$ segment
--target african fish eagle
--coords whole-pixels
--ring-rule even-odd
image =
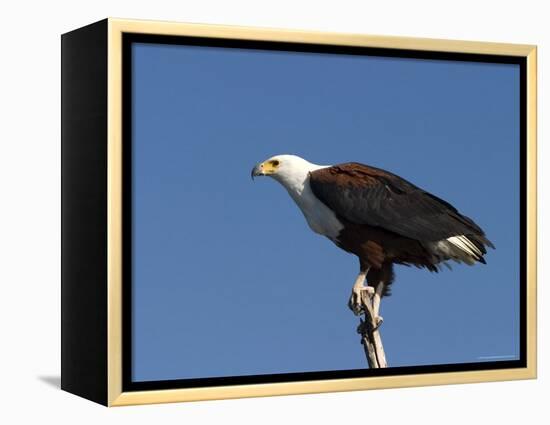
[[[372,296],[375,317],[381,322],[379,314],[380,299],[385,295],[389,295],[389,286],[394,280],[393,264],[411,265],[437,272],[440,266],[450,260],[471,265],[477,262],[485,263],[486,247],[494,247],[480,227],[469,218],[461,214],[449,203],[425,191],[402,178],[385,170],[353,162],[330,166],[313,164],[295,155],[278,155],[256,165],[251,172],[252,178],[259,176],[270,176],[283,185],[302,212],[311,229],[315,232],[325,236],[342,249],[357,256],[360,264],[360,272],[354,284],[348,305],[356,315],[361,313],[361,291],[367,291]]]

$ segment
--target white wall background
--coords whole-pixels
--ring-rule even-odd
[[[547,328],[549,303],[545,267],[546,241],[539,242],[539,380],[530,381],[267,398],[107,409],[59,390],[60,320],[60,34],[108,16],[135,18],[395,35],[539,44],[539,184],[544,189],[550,172],[545,166],[549,152],[545,142],[546,107],[550,97],[544,76],[549,68],[546,50],[550,45],[548,17],[544,1],[478,1],[465,0],[453,2],[420,0],[384,1],[314,1],[284,0],[251,1],[243,0],[143,1],[29,1],[21,0],[1,2],[0,105],[0,331],[0,422],[8,424],[27,423],[34,419],[48,423],[188,423],[218,421],[225,423],[389,423],[461,424],[468,423],[547,423],[550,414],[548,404],[549,385]],[[549,214],[548,193],[539,193],[539,218]],[[549,227],[540,219],[540,235],[545,237]]]

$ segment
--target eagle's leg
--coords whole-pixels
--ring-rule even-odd
[[[361,298],[361,292],[365,291],[370,295],[368,296],[373,296],[374,292],[374,288],[369,286],[365,286],[365,281],[369,268],[365,268],[367,269],[362,269],[356,279],[355,283],[352,288],[352,292],[348,302],[348,306],[352,311],[356,315],[360,315],[363,309]]]

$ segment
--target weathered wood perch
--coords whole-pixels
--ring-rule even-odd
[[[361,302],[363,309],[362,313],[363,317],[360,316],[360,323],[357,330],[361,336],[361,340],[369,366],[369,368],[387,368],[387,363],[385,354],[379,329],[380,324],[377,319],[378,315],[377,313],[379,306],[379,298],[376,300],[377,294],[371,294],[366,291],[362,291],[361,296]],[[380,293],[381,288],[377,288],[377,293]]]

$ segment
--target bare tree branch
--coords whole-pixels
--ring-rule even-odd
[[[383,291],[382,283],[380,283],[374,296],[365,291],[361,292],[361,301],[363,309],[363,318],[360,317],[360,323],[357,330],[361,335],[361,339],[367,359],[370,368],[387,368],[387,363],[385,354],[379,329],[380,323],[378,320],[378,313],[381,295]]]

